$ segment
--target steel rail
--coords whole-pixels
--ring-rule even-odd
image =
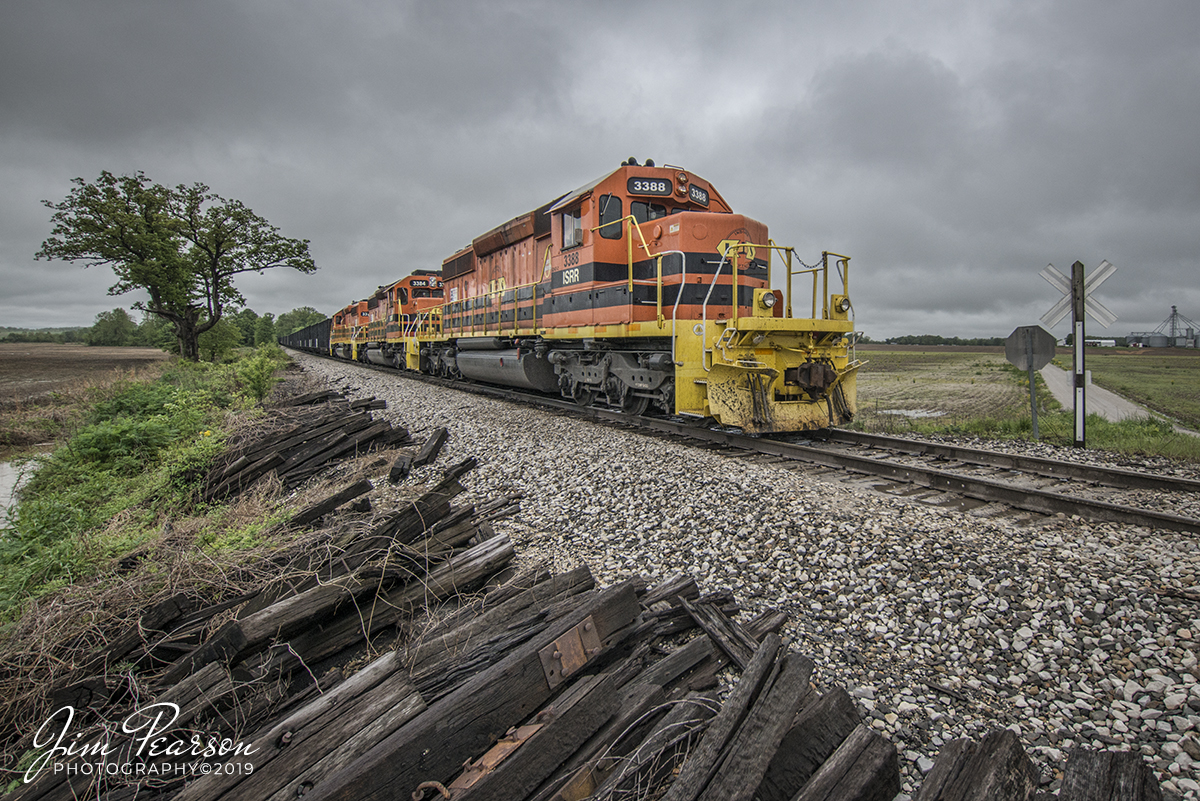
[[[929,468],[901,464],[885,459],[874,459],[842,454],[832,454],[819,448],[764,442],[760,452],[774,452],[778,455],[885,477],[990,502],[1001,502],[1018,509],[1046,514],[1076,515],[1094,520],[1200,534],[1200,520],[1164,512],[1125,506],[1104,501],[1077,497],[1046,490],[1019,487],[999,481]]]
[[[1049,515],[1076,515],[1093,520],[1200,534],[1200,520],[1179,515],[1072,496],[1045,490],[1017,487],[1008,483],[935,469],[898,463],[887,459],[872,458],[714,429],[702,429],[682,423],[654,418],[641,418],[631,421],[627,415],[609,411],[586,409],[598,416],[660,431],[764,454],[877,476],[990,502],[1000,502],[1019,509]]]
[[[535,402],[554,408],[579,412],[589,417],[764,454],[877,476],[990,502],[1000,502],[1021,510],[1050,515],[1075,515],[1093,520],[1200,534],[1200,520],[1179,515],[1073,496],[1046,490],[1017,487],[1009,483],[924,467],[903,464],[887,459],[860,456],[717,429],[701,428],[695,425],[662,418],[636,417],[617,411],[586,407],[550,398],[534,398]],[[499,391],[497,397],[512,397],[510,393]]]
[[[744,434],[729,430],[700,427],[693,423],[664,418],[633,416],[620,411],[580,406],[574,402],[490,385],[472,384],[416,373],[327,357],[341,363],[381,370],[395,376],[503,400],[516,400],[637,429],[645,429],[690,439],[822,466],[882,477],[989,502],[999,502],[1021,510],[1049,515],[1074,515],[1092,520],[1200,534],[1200,520],[1179,515],[1072,496],[1052,491],[1018,487],[1004,482],[896,462],[885,458],[873,458]]]
[[[1057,461],[1040,457],[1009,454],[959,446],[913,440],[895,437],[834,429],[828,431],[828,440],[900,451],[906,453],[944,458],[970,464],[1037,474],[1041,476],[1081,481],[1119,488],[1193,492],[1200,493],[1200,481],[1183,478],[1170,478],[1124,469]]]

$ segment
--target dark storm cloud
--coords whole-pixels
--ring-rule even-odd
[[[1104,286],[1122,320],[1114,328],[1122,333],[1158,320],[1150,300],[1157,294],[1160,309],[1175,292],[1197,301],[1194,263],[1199,219],[1197,156],[1185,143],[1186,131],[1199,123],[1196,100],[1185,87],[1196,84],[1196,49],[1175,30],[1160,41],[1157,32],[1195,16],[1194,9],[1155,5],[1119,19],[1058,3],[1037,6],[1053,13],[1031,16],[997,15],[989,38],[957,48],[926,49],[927,41],[902,36],[833,60],[819,70],[786,113],[797,170],[792,186],[826,186],[824,203],[806,203],[809,223],[827,237],[849,236],[858,264],[886,278],[859,286],[860,323],[871,330],[871,317],[885,321],[885,333],[898,333],[892,320],[905,307],[959,311],[958,329],[981,335],[980,307],[1040,315],[1058,296],[1036,273],[1049,260],[1065,270],[1076,257],[1093,267],[1105,256],[1123,268]]]
[[[736,209],[770,224],[772,234],[815,258],[823,248],[850,253],[857,323],[873,337],[929,332],[965,336],[998,335],[1034,321],[1058,296],[1036,273],[1049,261],[1066,270],[1077,257],[1092,267],[1105,257],[1119,267],[1100,298],[1121,316],[1116,333],[1155,327],[1175,301],[1192,317],[1200,316],[1195,264],[1200,244],[1200,156],[1193,143],[1200,121],[1200,60],[1193,36],[1200,11],[1194,3],[1159,0],[1114,8],[1067,0],[1036,3],[761,3],[685,2],[577,4],[542,2],[204,2],[33,0],[5,4],[0,32],[0,200],[0,325],[87,324],[97,312],[136,298],[106,298],[111,272],[31,259],[50,227],[41,199],[62,199],[74,177],[142,170],[161,184],[205,182],[223,196],[240,198],[290,236],[309,238],[319,273],[249,276],[241,285],[253,309],[278,313],[305,304],[329,311],[414,268],[429,268],[483,231],[606,172],[629,155],[688,166],[713,181]]]

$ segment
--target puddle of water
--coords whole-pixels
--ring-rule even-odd
[[[0,463],[0,525],[8,524],[8,507],[14,502],[13,495],[22,479],[27,477],[30,467],[26,465],[18,465],[12,462],[4,461]]]
[[[902,409],[889,409],[887,410],[879,410],[878,414],[887,414],[898,415],[913,418],[928,418],[944,416],[947,413],[943,411],[918,409],[914,410]]]
[[[9,462],[0,462],[0,525],[6,524],[8,520],[8,507],[12,502],[12,494],[15,488],[18,477],[16,467]]]

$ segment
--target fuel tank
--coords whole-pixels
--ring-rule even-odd
[[[385,354],[381,349],[373,348],[367,351],[366,357],[369,362],[383,366],[396,367],[397,363],[396,359],[390,354]]]
[[[557,377],[551,364],[543,358],[539,358],[533,353],[509,349],[483,351],[460,350],[456,357],[458,370],[464,377],[483,382],[535,390],[548,393],[558,393],[559,389]]]

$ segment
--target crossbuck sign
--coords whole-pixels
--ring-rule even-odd
[[[1084,310],[1107,329],[1118,317],[1091,296],[1092,291],[1114,273],[1117,269],[1105,259],[1084,282]],[[1041,318],[1042,322],[1051,328],[1064,318],[1072,309],[1072,284],[1071,279],[1055,268],[1051,263],[1040,272],[1041,276],[1062,293],[1063,297],[1045,314]]]

